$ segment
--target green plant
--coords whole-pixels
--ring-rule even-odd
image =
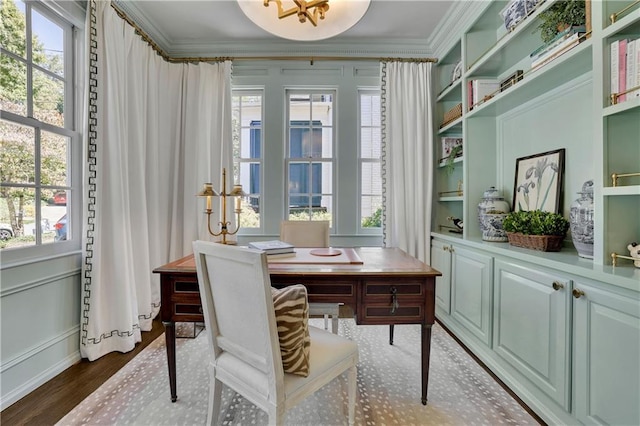
[[[568,25],[585,25],[586,21],[585,0],[562,0],[557,2],[539,15],[542,22],[537,28],[541,33],[541,39],[546,43],[551,42],[554,38],[562,29]]]
[[[382,210],[383,209],[379,208],[370,216],[362,218],[361,225],[364,228],[370,228],[381,227],[382,225]]]
[[[522,211],[512,212],[507,215],[503,222],[503,229],[508,232],[521,233],[527,235],[548,235],[565,236],[570,226],[569,221],[561,215],[555,213],[537,210],[531,211]]]
[[[452,148],[450,153],[448,157],[446,157],[445,164],[445,169],[449,175],[452,173],[454,169],[454,161],[462,152],[462,145],[457,145]]]

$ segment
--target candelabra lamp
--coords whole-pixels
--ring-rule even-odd
[[[226,169],[223,169],[222,176],[222,191],[216,192],[213,188],[212,183],[205,183],[202,191],[196,195],[206,198],[206,208],[205,212],[207,216],[208,232],[215,237],[222,236],[222,240],[217,241],[222,244],[235,244],[235,241],[227,240],[227,235],[235,235],[240,228],[240,213],[242,212],[241,205],[242,197],[246,196],[240,184],[234,184],[231,191],[227,192],[226,175]],[[211,216],[213,212],[212,207],[212,198],[217,196],[221,197],[221,220],[218,224],[220,228],[219,232],[214,232],[211,223]],[[227,197],[235,198],[235,202],[236,226],[234,231],[230,229],[231,222],[227,220]]]

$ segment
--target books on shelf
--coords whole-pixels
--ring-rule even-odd
[[[468,88],[467,93],[469,110],[473,109],[476,105],[493,97],[500,89],[500,81],[496,79],[477,79],[468,81]]]
[[[630,99],[640,97],[640,89],[632,90],[634,88],[640,86],[640,39],[620,39],[611,43],[610,48],[610,88],[611,94],[618,94],[616,102],[623,102]],[[628,93],[623,93],[630,90]]]
[[[294,253],[294,245],[278,240],[270,240],[268,241],[249,242],[248,247],[251,248],[264,251],[269,255],[277,255],[290,253]]]
[[[531,66],[533,70],[545,65],[573,48],[583,41],[585,40],[585,31],[579,31],[570,34],[569,36],[565,38],[559,43],[532,58]]]
[[[550,53],[550,51],[557,47],[564,42],[570,37],[577,33],[586,33],[586,26],[569,26],[564,30],[560,32],[549,42],[539,47],[530,54],[530,57],[532,61],[537,59]]]

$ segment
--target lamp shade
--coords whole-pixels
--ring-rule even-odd
[[[244,197],[246,196],[246,194],[243,190],[241,185],[239,184],[234,184],[234,185],[230,193],[227,194],[228,196],[237,197],[235,196]]]
[[[212,196],[216,196],[220,195],[212,188],[212,183],[205,183],[203,186],[203,190],[198,193],[197,196],[203,196],[201,197],[207,196],[211,197]]]
[[[329,0],[329,9],[326,13],[326,17],[318,22],[317,27],[308,22],[301,23],[295,15],[280,19],[278,15],[278,8],[275,1],[271,2],[266,8],[263,0],[237,0],[241,9],[247,17],[257,25],[268,32],[285,39],[300,41],[315,41],[330,38],[344,32],[356,24],[368,10],[371,0]],[[285,10],[297,6],[293,0],[281,0],[282,6]]]

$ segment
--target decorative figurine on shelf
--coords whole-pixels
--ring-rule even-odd
[[[594,217],[593,180],[588,180],[583,184],[579,199],[575,200],[572,204],[570,210],[570,226],[573,243],[577,251],[579,256],[584,258],[593,259],[594,229]]]
[[[502,224],[504,219],[510,211],[510,207],[495,187],[491,187],[485,191],[482,199],[478,206],[478,217],[479,223],[482,233],[482,238],[484,241],[497,242],[504,242],[508,241],[508,237],[506,233],[503,229]]]
[[[634,266],[638,268],[640,268],[640,245],[636,242],[631,242],[627,247],[630,253],[630,255],[634,260]]]
[[[446,220],[452,221],[454,225],[457,229],[453,229],[449,232],[458,233],[462,233],[464,226],[462,219],[457,218],[450,216],[446,218],[448,219]]]

